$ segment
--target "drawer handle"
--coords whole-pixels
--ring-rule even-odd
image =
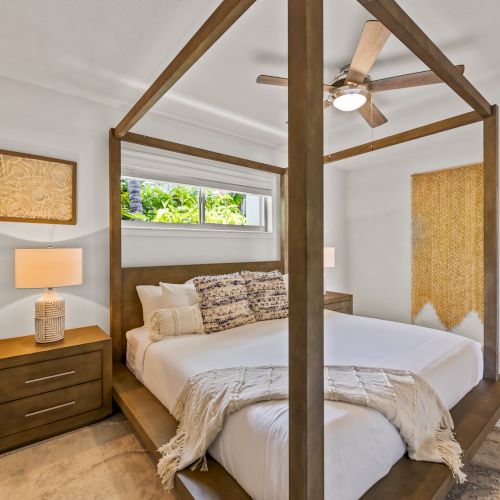
[[[62,408],[69,406],[70,406],[76,403],[76,401],[72,401],[67,403],[66,403],[48,408],[41,410],[29,413],[28,412],[25,416],[26,418],[47,412]]]
[[[70,371],[61,373],[53,375],[32,379],[25,381],[25,384],[28,384],[51,379],[69,375],[75,374],[77,370],[72,370]]]

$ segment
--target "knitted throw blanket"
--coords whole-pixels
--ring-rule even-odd
[[[453,434],[453,422],[449,412],[432,388],[419,376],[407,371],[346,366],[325,366],[324,371],[324,399],[330,401],[340,401],[368,407],[379,411],[397,428],[406,444],[409,457],[414,460],[446,463],[459,482],[465,481],[466,477],[462,470],[462,451]],[[264,401],[288,399],[288,368],[279,366],[244,367],[213,370],[195,375],[188,380],[178,397],[172,415],[180,422],[176,434],[170,441],[159,449],[163,455],[158,464],[158,474],[167,489],[173,489],[175,472],[191,465],[193,469],[207,470],[205,453],[222,429],[226,417],[246,406]]]

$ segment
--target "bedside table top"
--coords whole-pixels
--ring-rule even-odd
[[[85,327],[65,330],[65,336],[63,340],[55,342],[43,344],[36,344],[34,335],[1,339],[0,341],[0,360],[14,357],[30,355],[40,353],[100,342],[112,340],[102,329],[97,326],[89,326]]]
[[[339,292],[327,291],[324,295],[324,303],[327,304],[352,300],[352,294],[343,293]]]

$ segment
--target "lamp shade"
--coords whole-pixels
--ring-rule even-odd
[[[324,250],[324,267],[327,268],[334,268],[335,266],[335,247],[325,247]]]
[[[82,248],[45,248],[41,249],[15,249],[15,284],[16,288],[52,288],[65,286],[78,285],[83,284],[82,259]]]

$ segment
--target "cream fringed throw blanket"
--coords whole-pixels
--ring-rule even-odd
[[[462,451],[454,436],[451,415],[434,391],[422,378],[408,371],[344,366],[326,366],[324,370],[324,398],[329,401],[340,401],[369,407],[382,413],[399,431],[406,444],[409,457],[414,460],[446,463],[460,483],[467,478],[462,471]],[[241,367],[208,371],[194,376],[189,379],[178,397],[172,414],[179,422],[176,435],[159,450],[163,456],[158,463],[158,473],[167,489],[173,488],[175,472],[191,465],[206,470],[205,453],[222,429],[225,418],[243,407],[263,401],[288,399],[288,367]]]

